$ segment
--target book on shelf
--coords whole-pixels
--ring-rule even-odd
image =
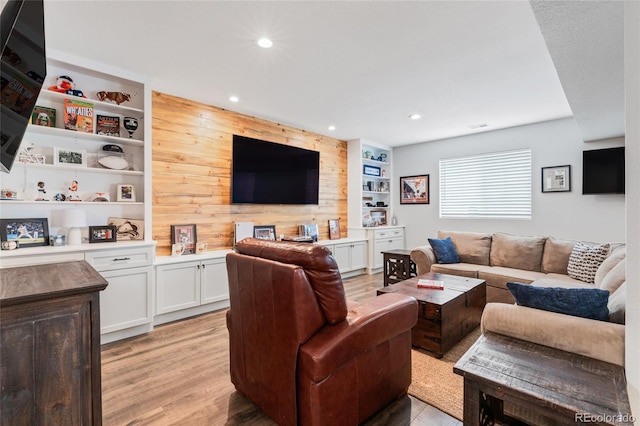
[[[64,128],[68,130],[72,130],[87,133],[93,133],[93,127],[94,111],[93,104],[89,102],[66,98],[64,101]]]
[[[443,290],[444,288],[444,282],[441,280],[419,279],[417,285],[418,288],[433,289]]]
[[[32,118],[31,123],[37,125],[48,127],[56,127],[56,109],[36,105],[32,113]]]
[[[120,118],[117,116],[109,116],[97,114],[96,117],[96,134],[109,136],[113,136],[120,137]]]

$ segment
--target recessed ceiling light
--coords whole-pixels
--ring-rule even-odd
[[[408,116],[410,117],[409,118],[413,120],[417,120],[423,117],[419,114],[412,114]]]
[[[333,125],[331,125],[327,128],[331,131],[333,131],[337,128]]]
[[[266,38],[262,38],[257,41],[258,45],[263,48],[269,48],[273,46],[273,42],[270,39]]]
[[[230,96],[229,99],[229,101],[234,102],[234,103],[239,101],[239,98],[236,96]]]

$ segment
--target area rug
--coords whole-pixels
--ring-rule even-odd
[[[440,359],[435,358],[423,351],[416,349],[412,349],[412,382],[407,393],[462,421],[463,417],[463,378],[453,372],[453,366],[462,355],[467,351],[480,335],[480,328],[478,327],[466,336]]]

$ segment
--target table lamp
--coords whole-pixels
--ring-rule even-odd
[[[84,211],[79,209],[66,209],[61,212],[61,226],[68,228],[68,233],[66,243],[68,245],[79,245],[82,241],[81,227],[87,226],[86,219],[86,215]]]

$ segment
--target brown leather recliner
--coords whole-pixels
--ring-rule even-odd
[[[417,321],[417,301],[411,297],[389,294],[371,298],[361,304],[347,303],[341,278],[335,261],[327,248],[316,244],[245,239],[236,245],[236,252],[228,254],[226,258],[230,293],[230,308],[226,315],[230,339],[230,376],[237,390],[246,396],[280,425],[358,425],[390,402],[406,394],[411,378],[411,329]]]

